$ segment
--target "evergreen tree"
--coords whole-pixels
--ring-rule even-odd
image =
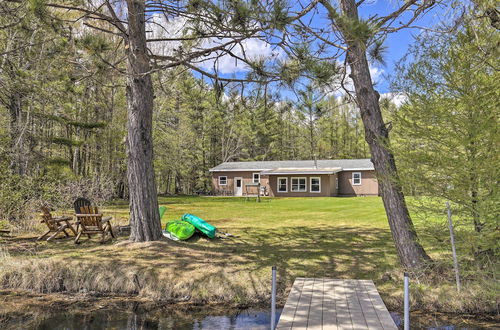
[[[478,232],[477,249],[481,250],[488,241],[485,237],[492,238],[497,228],[499,211],[498,178],[500,174],[498,166],[499,160],[498,147],[500,143],[499,125],[500,93],[500,77],[497,67],[499,53],[497,45],[500,41],[498,32],[486,18],[477,19],[479,12],[471,10],[463,19],[463,23],[454,34],[436,34],[426,33],[420,36],[411,52],[412,60],[402,64],[400,68],[401,74],[393,86],[408,97],[407,103],[392,113],[397,139],[395,149],[405,170],[403,180],[416,194],[442,197],[455,203],[460,209],[458,213]]]

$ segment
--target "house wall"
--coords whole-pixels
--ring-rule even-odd
[[[339,196],[375,196],[379,195],[378,182],[374,171],[368,171],[345,171],[339,172]],[[361,185],[352,185],[352,172],[361,172]]]
[[[330,191],[332,192],[331,196],[338,196],[338,188],[337,184],[338,178],[338,173],[337,173],[330,176]]]
[[[212,172],[212,186],[214,190],[217,195],[233,195],[235,190],[234,187],[234,178],[241,177],[243,181],[243,196],[245,193],[245,185],[253,182],[253,173],[259,173],[259,171],[251,172],[246,171],[242,172],[232,171],[225,172]],[[268,176],[261,176],[260,180],[261,186],[266,186],[269,192],[269,180]],[[223,186],[219,186],[218,180],[219,176],[227,176],[227,185]],[[256,187],[251,187],[249,193],[252,194],[256,194]]]
[[[279,197],[325,197],[336,196],[337,194],[335,187],[335,175],[326,175],[269,175],[270,196]],[[291,192],[291,177],[306,177],[307,187],[306,185],[307,192]],[[310,192],[310,177],[321,177],[321,192],[318,193],[314,192]],[[288,177],[288,192],[278,192],[277,181],[278,177]]]
[[[317,197],[340,196],[375,196],[379,195],[378,183],[374,171],[344,171],[331,175],[280,175],[261,176],[261,185],[266,187],[269,196],[282,197]],[[242,177],[243,181],[243,188],[247,184],[252,182],[252,176],[254,172],[245,171],[239,172],[228,171],[226,172],[212,172],[212,186],[217,195],[234,195],[234,177]],[[307,181],[307,192],[291,192],[291,177],[306,177]],[[288,193],[277,193],[277,177],[288,177]],[[321,193],[310,193],[310,177],[319,177],[321,178]],[[361,185],[352,185],[352,172],[361,172]],[[227,186],[219,186],[218,181],[218,176],[227,176]],[[255,188],[251,188],[250,194],[255,194]],[[338,178],[338,191],[336,188],[336,178]],[[242,192],[245,194],[245,187]]]

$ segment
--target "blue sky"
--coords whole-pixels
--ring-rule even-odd
[[[389,34],[385,42],[387,49],[384,59],[387,65],[373,64],[372,69],[373,78],[377,83],[376,88],[381,94],[390,93],[389,79],[393,74],[396,63],[407,53],[409,46],[413,43],[414,37],[420,33],[420,28],[406,28],[394,33]],[[400,6],[405,1],[399,0],[400,1],[392,0],[388,1],[376,0],[366,0],[359,9],[359,13],[361,17],[366,18],[372,15],[384,16],[392,12]],[[435,7],[413,23],[415,26],[428,28],[433,27],[441,20],[447,16],[447,9],[443,7]],[[219,73],[224,76],[243,77],[246,72],[241,62],[238,67],[233,59],[228,56],[219,60]],[[270,55],[273,51],[271,46],[257,40],[249,40],[245,47],[245,53],[252,55]],[[319,26],[325,24],[324,15],[316,17],[311,26]],[[213,71],[213,62],[209,61],[199,66],[209,71]],[[406,22],[412,13],[406,13],[396,22],[395,27],[399,21]],[[285,97],[293,98],[289,91],[281,90],[280,93]]]
[[[394,33],[389,34],[385,42],[387,49],[385,58],[386,66],[377,65],[384,72],[379,78],[377,87],[380,93],[385,93],[390,92],[387,78],[393,74],[395,65],[407,52],[409,47],[414,42],[414,37],[422,31],[418,28],[406,28]],[[367,0],[360,9],[360,15],[365,18],[372,14],[385,15],[393,11],[398,3],[397,1]],[[447,9],[441,6],[436,6],[412,24],[415,26],[429,28],[433,27],[448,16]],[[402,19],[406,19],[410,16],[408,12]]]

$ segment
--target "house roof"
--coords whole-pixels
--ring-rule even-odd
[[[264,175],[299,175],[297,174],[306,175],[332,174],[339,172],[343,169],[338,167],[336,168],[320,168],[322,169],[314,168],[279,168],[267,171],[262,171],[261,174]]]
[[[341,159],[337,160],[316,160],[317,167],[314,160],[298,160],[276,161],[261,161],[239,162],[224,162],[209,170],[211,172],[238,171],[260,171],[264,172],[273,171],[280,169],[289,169],[305,171],[333,170],[338,171],[361,170],[374,170],[374,166],[370,159]]]

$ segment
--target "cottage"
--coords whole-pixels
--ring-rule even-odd
[[[260,187],[262,192],[267,195],[276,197],[355,196],[379,196],[379,188],[373,165],[370,159],[342,159],[340,160],[317,160],[277,161],[226,162],[210,169],[212,176],[212,187],[217,195],[226,195],[241,196],[251,193],[256,193],[256,187]]]

